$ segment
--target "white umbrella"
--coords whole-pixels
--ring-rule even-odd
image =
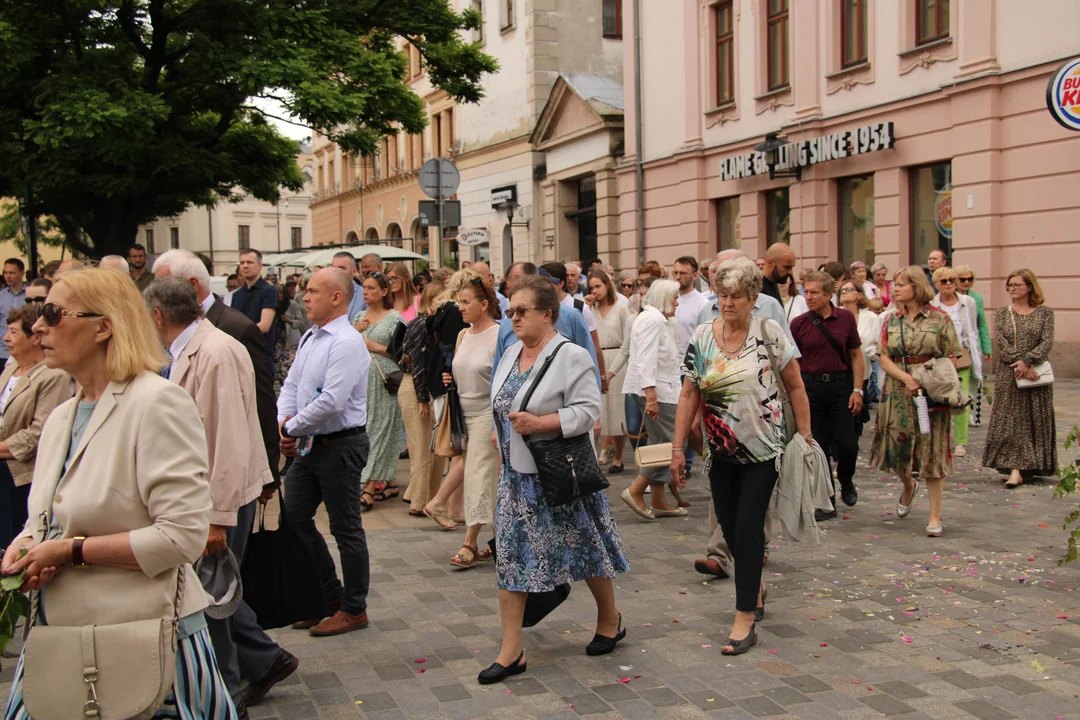
[[[330,265],[335,254],[342,251],[349,252],[358,262],[365,255],[373,253],[380,256],[384,261],[391,260],[427,260],[424,256],[404,249],[391,246],[369,245],[359,245],[340,248],[334,248],[306,253],[296,258],[291,258],[284,264],[288,266],[299,266],[308,269]]]

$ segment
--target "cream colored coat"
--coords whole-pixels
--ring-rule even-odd
[[[43,361],[35,365],[25,374],[18,379],[3,409],[0,424],[0,440],[6,441],[8,449],[15,458],[6,460],[13,477],[15,486],[24,486],[32,481],[39,440],[46,420],[56,407],[74,395],[74,381],[69,374],[61,370],[49,369]],[[0,391],[6,386],[18,367],[17,363],[13,358],[0,375]]]
[[[204,320],[173,364],[171,380],[186,390],[197,406],[204,426],[209,460],[212,507],[210,524],[235,527],[237,511],[260,496],[263,486],[273,482],[257,414],[254,369],[248,352],[241,343]]]
[[[78,444],[69,468],[63,471],[80,394],[56,408],[44,425],[29,500],[27,528],[12,542],[41,541],[47,532],[50,508],[63,538],[100,536],[128,532],[130,545],[140,570],[96,566],[65,570],[46,586],[44,607],[48,624],[62,626],[105,625],[172,615],[177,567],[185,568],[186,586],[179,616],[189,615],[206,607],[206,596],[190,564],[201,555],[207,543],[211,505],[205,436],[196,406],[184,390],[152,372],[144,371],[127,381],[110,383],[102,394]]]

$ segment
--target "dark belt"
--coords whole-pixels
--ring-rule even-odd
[[[809,379],[824,383],[837,382],[851,378],[851,372],[847,371],[842,372],[826,373],[814,373],[802,372],[801,374],[805,379]]]
[[[359,435],[366,433],[366,425],[346,429],[322,435],[315,435],[312,442],[324,445],[328,445],[331,441]]]
[[[621,349],[621,346],[612,346],[608,347],[602,347],[601,350],[614,349]]]
[[[894,363],[901,364],[906,362],[908,364],[922,364],[934,359],[930,356],[900,356],[891,358]]]

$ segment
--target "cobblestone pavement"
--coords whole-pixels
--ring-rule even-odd
[[[765,578],[771,591],[758,645],[749,654],[730,659],[719,654],[733,618],[734,588],[732,580],[708,581],[693,570],[693,560],[704,554],[708,492],[699,471],[684,496],[692,503],[690,518],[642,522],[617,499],[632,474],[621,475],[608,492],[633,570],[617,579],[617,601],[629,633],[614,655],[589,659],[583,651],[593,634],[595,607],[584,583],[575,586],[567,603],[524,636],[529,670],[504,685],[480,687],[475,675],[496,657],[500,633],[493,566],[455,572],[446,563],[463,538],[463,532],[440,532],[431,521],[417,522],[398,501],[382,503],[364,519],[369,529],[372,566],[370,606],[371,628],[335,638],[317,639],[295,630],[275,631],[281,644],[302,659],[299,672],[251,710],[251,718],[370,718],[374,720],[409,718],[684,718],[978,718],[982,720],[1080,718],[1080,566],[1058,567],[1065,543],[1061,521],[1076,501],[1052,501],[1054,482],[1048,479],[1007,492],[996,474],[979,469],[984,429],[973,429],[968,456],[946,486],[943,539],[923,535],[928,504],[924,491],[907,520],[893,516],[900,483],[866,467],[867,429],[858,474],[860,503],[829,523],[826,544],[807,548],[776,539]],[[1058,383],[1059,436],[1080,412],[1080,383]],[[407,479],[407,462],[400,463],[399,478]]]

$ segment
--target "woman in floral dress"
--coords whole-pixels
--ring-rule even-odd
[[[880,401],[870,463],[875,469],[896,472],[904,486],[895,512],[900,519],[908,515],[919,486],[912,473],[917,471],[927,486],[930,499],[930,510],[926,534],[938,538],[942,533],[941,512],[944,478],[952,472],[951,409],[945,406],[930,409],[931,431],[929,435],[921,435],[914,397],[921,388],[908,372],[912,366],[925,362],[930,358],[955,357],[959,354],[960,344],[951,319],[945,312],[930,305],[934,294],[924,272],[915,265],[897,270],[892,286],[893,307],[883,315],[879,361],[886,378]]]
[[[383,377],[401,369],[389,355],[388,349],[402,320],[401,314],[394,309],[388,279],[381,273],[369,273],[363,284],[364,299],[368,306],[354,327],[364,335],[373,365],[369,368],[367,390],[367,432],[370,444],[369,454],[362,476],[364,488],[361,494],[361,506],[364,511],[371,509],[375,501],[397,497],[400,492],[396,483],[397,462],[402,442],[403,422],[400,408],[396,396],[389,394]]]
[[[1009,274],[1006,287],[1011,299],[1010,307],[996,311],[995,321],[999,350],[991,418],[982,464],[1008,474],[1006,487],[1013,488],[1035,475],[1053,476],[1057,469],[1056,427],[1052,384],[1037,387],[1019,388],[1015,382],[1020,377],[1035,378],[1034,366],[1047,360],[1054,343],[1054,311],[1047,306],[1038,280],[1030,270],[1022,269]]]

